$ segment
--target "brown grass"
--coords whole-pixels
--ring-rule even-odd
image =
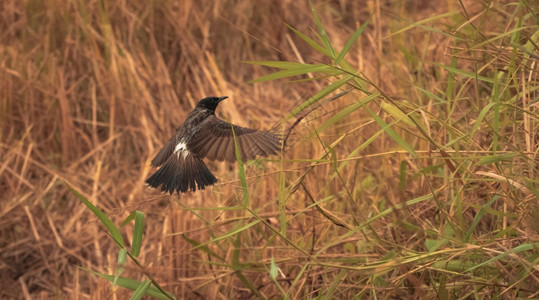
[[[396,104],[414,111],[440,149],[403,122],[394,129],[418,152],[414,158],[383,133],[361,150],[357,148],[382,129],[361,108],[317,135],[316,129],[335,114],[365,96],[357,90],[317,108],[299,123],[283,156],[246,164],[251,211],[225,208],[241,205],[243,197],[236,164],[208,163],[220,182],[208,190],[171,197],[146,188],[144,181],[152,171],[149,161],[201,97],[227,95],[231,98],[218,108],[219,115],[241,125],[264,129],[276,127],[285,132],[295,120],[283,121],[288,112],[328,84],[331,79],[292,83],[282,80],[251,84],[246,83],[270,71],[240,61],[271,60],[332,63],[293,34],[283,22],[314,38],[316,27],[307,1],[115,1],[23,1],[5,0],[0,2],[0,285],[0,298],[124,299],[132,293],[84,271],[80,267],[112,275],[116,269],[118,249],[86,207],[62,183],[68,182],[119,224],[133,209],[145,212],[147,217],[143,246],[139,260],[150,275],[178,298],[224,299],[258,297],[238,279],[241,272],[260,293],[259,297],[276,298],[285,296],[268,275],[272,257],[281,271],[276,279],[289,298],[379,296],[383,298],[506,297],[536,297],[539,276],[536,257],[515,253],[494,262],[484,273],[497,272],[498,281],[487,275],[462,271],[523,244],[537,245],[537,133],[537,67],[523,60],[515,62],[512,50],[489,45],[476,50],[466,42],[482,40],[474,33],[509,32],[514,24],[504,0],[486,13],[482,3],[419,1],[408,6],[399,1],[314,1],[334,48],[341,49],[353,32],[370,17],[370,24],[346,59]],[[474,138],[458,140],[469,131],[489,98],[482,83],[456,78],[433,62],[449,66],[458,57],[455,67],[469,72],[484,64],[491,73],[503,69],[514,76],[509,94],[516,95],[515,110],[501,115],[499,132],[493,134],[489,123],[481,126]],[[468,243],[461,239],[483,206],[496,194],[501,199],[490,206]],[[390,35],[415,22],[451,11],[461,13],[424,24],[439,31],[416,27],[398,35]],[[477,164],[486,154],[518,152],[510,164]],[[128,263],[122,276],[144,281],[142,270]],[[396,116],[380,110],[382,100],[368,105],[390,124]],[[181,235],[207,245],[222,261],[188,243]],[[259,218],[262,222],[239,234],[213,241]],[[417,85],[452,102],[441,104],[416,89]],[[470,37],[457,44],[443,32]],[[428,242],[443,242],[435,254],[428,251]],[[492,149],[493,136],[499,133],[499,149]],[[406,202],[427,195],[430,199],[413,204]],[[481,29],[458,28],[468,21]],[[128,240],[132,239],[132,226],[123,229]],[[401,165],[409,172],[403,187]],[[347,161],[336,174],[334,165]],[[517,88],[531,91],[523,98]],[[505,66],[516,64],[514,73]],[[453,159],[444,159],[444,149]]]

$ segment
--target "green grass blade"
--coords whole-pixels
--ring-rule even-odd
[[[491,204],[499,198],[499,195],[495,195],[494,197],[485,204],[483,205],[474,218],[474,219],[470,227],[466,233],[463,238],[463,243],[468,243],[469,239],[475,228],[476,228],[480,221],[483,217],[487,210],[490,208]]]
[[[206,245],[204,245],[199,242],[189,238],[184,234],[181,234],[182,238],[190,244],[204,252],[210,256],[212,256],[222,261],[226,261],[225,260],[224,258],[213,251]]]
[[[325,30],[311,1],[309,1],[309,3],[313,16],[315,22],[318,28],[320,35],[321,40],[329,54],[330,54],[330,57],[334,59],[335,57],[335,52],[332,46],[326,31]]]
[[[297,62],[281,61],[241,61],[244,63],[264,66],[288,70],[289,69],[294,69],[301,68],[307,66],[314,66],[316,65]]]
[[[451,73],[463,76],[463,77],[468,78],[480,80],[485,82],[494,84],[497,81],[493,78],[485,77],[486,76],[481,76],[473,72],[468,72],[458,68],[451,66],[443,65],[438,63],[434,63],[434,65],[436,65],[445,69]]]
[[[118,257],[118,265],[117,269],[115,273],[114,281],[111,283],[114,285],[116,285],[118,280],[123,272],[126,261],[127,255],[127,249],[123,248],[124,249],[120,249]]]
[[[194,248],[200,248],[212,243],[215,243],[224,239],[230,238],[231,237],[248,229],[261,222],[259,221],[261,220],[254,220],[254,221],[242,226],[223,235],[212,239],[209,241],[205,243],[200,244]]]
[[[375,99],[380,95],[377,93],[370,95],[360,101],[356,102],[341,110],[321,125],[317,130],[318,133],[320,133],[334,125],[337,122],[344,119],[345,117],[354,112],[374,99]]]
[[[140,250],[141,248],[143,235],[144,231],[145,216],[144,212],[136,211],[135,222],[133,234],[133,240],[131,254],[136,257],[140,254]]]
[[[315,41],[310,38],[297,30],[288,24],[284,24],[290,29],[298,36],[302,39],[309,45],[318,52],[323,54],[329,57],[331,57],[329,52],[322,46]]]
[[[387,134],[399,145],[404,149],[414,156],[416,156],[416,153],[414,149],[399,135],[393,130],[389,124],[388,124],[383,120],[367,106],[365,106],[365,109],[369,114],[378,124],[384,131]]]
[[[286,121],[293,117],[297,115],[301,112],[307,108],[320,100],[329,94],[338,89],[344,85],[354,77],[351,75],[347,75],[337,81],[332,83],[307,100],[292,111],[286,118]]]
[[[271,258],[270,265],[269,273],[271,278],[275,280],[277,278],[278,274],[278,267],[275,262],[273,255]]]
[[[99,219],[106,228],[108,232],[113,239],[120,247],[124,248],[125,244],[122,236],[119,230],[115,225],[100,209],[95,206],[90,202],[76,190],[72,187],[69,184],[65,183],[72,192],[92,211]]]
[[[368,24],[368,21],[363,23],[347,42],[344,47],[335,60],[334,65],[339,65],[341,61],[346,55],[349,51],[350,49],[357,40]]]
[[[118,286],[132,290],[136,290],[142,283],[142,282],[128,278],[120,277],[117,281]],[[174,297],[170,295],[165,295],[154,286],[150,286],[146,291],[146,295],[157,298],[162,299],[174,299]],[[111,282],[114,280],[114,276],[100,273],[81,267],[81,269],[86,271],[99,277]]]
[[[449,17],[460,14],[458,11],[452,11],[454,12],[449,12],[441,14],[438,14],[432,17],[424,19],[418,22],[416,22],[405,27],[397,31],[386,37],[386,38],[390,38],[394,36],[404,32],[412,29],[416,27],[420,27],[424,28],[423,24],[437,20],[442,18]],[[438,30],[430,27],[427,27],[427,29],[435,30],[437,32],[442,32]],[[452,38],[456,38],[455,36],[451,36]]]
[[[514,152],[510,153],[506,153],[498,155],[492,155],[486,156],[479,160],[477,164],[482,165],[488,164],[509,160],[519,155],[519,153],[517,152]]]
[[[436,100],[441,103],[445,103],[448,101],[436,95],[430,91],[429,91],[417,86],[415,86],[416,89],[420,91],[426,95],[430,98],[432,98]]]
[[[273,80],[295,76],[302,75],[309,73],[315,73],[335,71],[332,67],[327,65],[315,65],[303,64],[302,66],[297,68],[289,69],[284,70],[269,74],[264,76],[248,82],[249,83],[255,83]]]
[[[129,216],[124,219],[120,225],[120,228],[122,228],[126,225],[131,221],[135,219],[136,211],[134,211],[130,213]]]
[[[472,267],[464,271],[463,273],[467,273],[471,272],[476,269],[491,263],[502,259],[513,254],[517,254],[524,251],[535,250],[539,249],[539,243],[529,243],[527,244],[523,244],[516,247],[506,252],[492,258]]]
[[[486,115],[490,110],[493,106],[497,104],[496,102],[491,102],[488,104],[482,109],[477,118],[475,121],[474,125],[471,130],[469,134],[470,141],[473,137],[477,131],[482,122]]]
[[[406,114],[400,109],[396,106],[389,102],[384,101],[382,100],[381,104],[381,108],[387,113],[392,116],[395,121],[398,122],[402,121],[403,122],[411,126],[416,126],[416,124],[412,121],[410,116]]]
[[[143,281],[134,292],[130,299],[131,300],[136,300],[141,299],[145,294],[146,296],[147,291],[151,285],[151,281],[147,280]]]

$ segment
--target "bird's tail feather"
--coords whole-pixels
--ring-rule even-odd
[[[170,193],[192,191],[205,189],[206,186],[213,185],[217,180],[204,163],[199,157],[191,155],[186,156],[173,154],[165,161],[161,168],[146,180],[147,184],[154,188],[161,186],[161,191]]]

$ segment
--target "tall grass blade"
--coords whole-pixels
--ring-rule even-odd
[[[348,75],[332,83],[325,88],[321,90],[313,96],[293,110],[286,118],[286,121],[293,117],[296,116],[304,110],[317,102],[329,94],[333,92],[341,87],[350,81],[353,77],[352,75]]]
[[[414,149],[399,135],[393,130],[389,124],[388,124],[383,120],[367,106],[365,106],[365,109],[369,114],[384,131],[387,134],[399,145],[404,149],[410,153],[411,155],[416,156],[416,153]]]
[[[309,3],[313,16],[315,22],[318,28],[321,40],[329,54],[332,59],[335,59],[335,52],[332,46],[326,31],[323,26],[323,25],[320,20],[313,4],[310,0]]]
[[[341,61],[346,55],[357,40],[368,24],[368,20],[361,25],[347,42],[342,50],[336,58],[334,62],[335,65],[339,65]]]
[[[490,207],[494,201],[496,201],[499,197],[499,195],[496,195],[484,205],[481,208],[477,213],[470,227],[466,233],[463,238],[463,243],[468,243],[470,237],[477,226],[483,217],[486,212]]]
[[[108,217],[108,216],[90,202],[76,190],[68,184],[69,183],[64,182],[73,193],[93,212],[99,219],[106,228],[109,234],[112,238],[121,248],[125,248],[125,244],[122,236],[119,230],[115,225]]]
[[[315,41],[310,38],[297,30],[288,24],[284,24],[290,29],[298,36],[302,39],[309,45],[318,52],[323,54],[329,57],[331,57],[330,52],[327,50],[322,46]]]
[[[292,69],[288,69],[269,74],[254,80],[247,82],[250,83],[256,83],[273,80],[306,74],[310,73],[331,72],[335,70],[331,66],[325,65],[312,65],[304,64],[300,67],[294,68]]]
[[[151,285],[151,281],[147,280],[146,280],[140,284],[134,292],[130,299],[131,300],[137,300],[142,298],[147,292]]]
[[[143,282],[127,278],[121,277],[117,280],[117,285],[134,291],[141,286]],[[154,286],[150,286],[145,293],[146,295],[160,299],[174,299],[173,295],[165,295]],[[81,269],[85,271],[93,274],[106,280],[111,282],[114,280],[114,276],[100,273],[81,267]]]
[[[135,222],[133,234],[133,240],[131,253],[134,257],[138,257],[142,244],[143,235],[144,231],[145,216],[144,212],[136,211]]]

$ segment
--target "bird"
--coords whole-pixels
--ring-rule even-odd
[[[174,135],[163,147],[151,161],[151,165],[160,168],[145,181],[150,187],[155,188],[161,187],[161,192],[176,194],[199,190],[203,190],[217,182],[216,178],[207,167],[203,160],[205,158],[212,160],[234,162],[236,158],[236,149],[234,139],[235,134],[238,149],[244,161],[255,159],[258,156],[267,156],[277,154],[281,148],[281,136],[273,131],[261,131],[232,124],[217,117],[215,111],[220,102],[229,97],[207,97],[199,101],[195,108],[186,118],[183,124],[178,127]]]

